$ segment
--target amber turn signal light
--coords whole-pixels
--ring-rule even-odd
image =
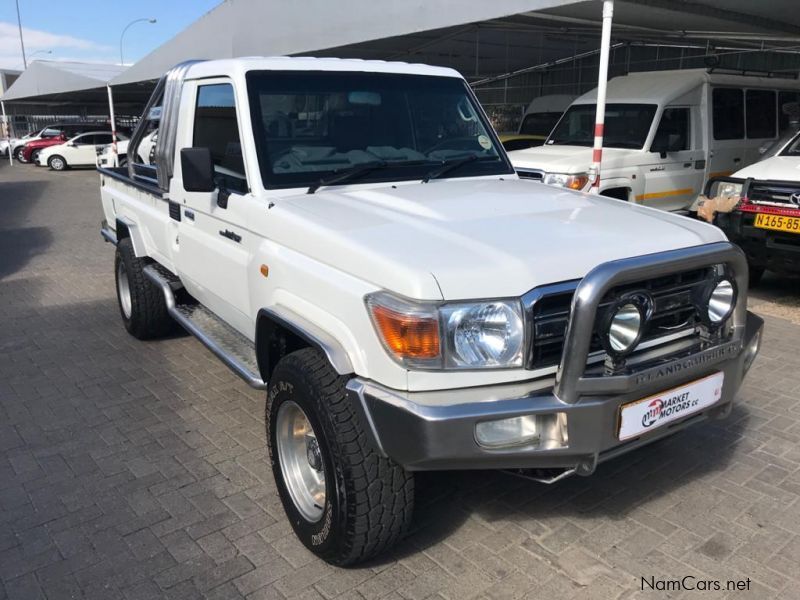
[[[380,305],[371,305],[374,321],[387,348],[400,359],[434,359],[439,357],[440,351],[438,320],[411,314],[404,314]]]

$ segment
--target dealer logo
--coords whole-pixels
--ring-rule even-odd
[[[649,403],[649,408],[642,418],[642,423],[643,427],[650,427],[658,420],[661,415],[663,404],[662,399],[658,398]]]

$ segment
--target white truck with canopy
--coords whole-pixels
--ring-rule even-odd
[[[789,125],[789,117],[779,108],[800,99],[800,82],[796,79],[754,76],[703,69],[688,69],[633,73],[611,79],[607,87],[601,175],[598,191],[604,195],[670,211],[688,211],[709,178],[725,176],[757,161],[761,147],[777,138]],[[596,89],[574,100],[542,146],[511,152],[511,160],[520,176],[556,186],[579,190],[588,188],[595,131]]]

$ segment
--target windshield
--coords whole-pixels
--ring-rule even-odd
[[[641,149],[644,145],[655,115],[657,105],[612,103],[606,105],[603,146],[615,148]],[[566,112],[545,144],[588,146],[592,146],[594,142],[594,129],[596,108],[595,104],[572,105]]]
[[[548,112],[546,113],[532,113],[525,116],[520,126],[519,133],[529,135],[536,135],[545,137],[549,135],[563,113],[561,112]]]
[[[505,174],[513,172],[491,129],[484,119],[464,82],[457,78],[384,73],[303,71],[261,72],[247,73],[248,90],[258,157],[265,186],[271,188],[308,186],[332,175],[366,163],[387,163],[358,177],[358,182],[404,180],[425,177],[436,165],[472,155],[482,159],[466,161],[447,173],[448,177]]]
[[[800,156],[800,133],[794,132],[790,134],[786,134],[767,150],[762,157],[762,160],[769,157],[777,154],[777,149],[787,142],[786,136],[793,136],[793,138],[780,153],[781,156]]]

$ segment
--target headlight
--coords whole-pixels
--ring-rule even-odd
[[[607,352],[612,356],[621,357],[626,355],[633,351],[638,343],[643,332],[643,325],[645,321],[645,307],[634,299],[630,298],[624,298],[612,305],[608,312],[601,333],[601,342]]]
[[[367,295],[366,303],[376,330],[386,350],[394,359],[407,368],[446,369],[512,368],[522,366],[525,337],[521,304],[518,299],[478,302],[441,304],[429,302],[416,302],[398,297],[386,292]]]
[[[709,289],[705,306],[707,322],[713,326],[717,326],[721,324],[729,318],[735,308],[737,293],[735,283],[729,279],[725,278],[720,278]]]
[[[584,173],[575,174],[555,173],[545,173],[543,180],[544,184],[575,190],[581,190],[588,182],[588,174]]]
[[[712,186],[710,197],[740,197],[742,192],[743,184],[739,182],[735,182],[721,181]]]
[[[523,322],[519,301],[496,301],[487,303],[476,303],[444,305],[440,308],[444,326],[445,346],[445,360],[444,364],[446,368],[522,367],[524,332]]]

